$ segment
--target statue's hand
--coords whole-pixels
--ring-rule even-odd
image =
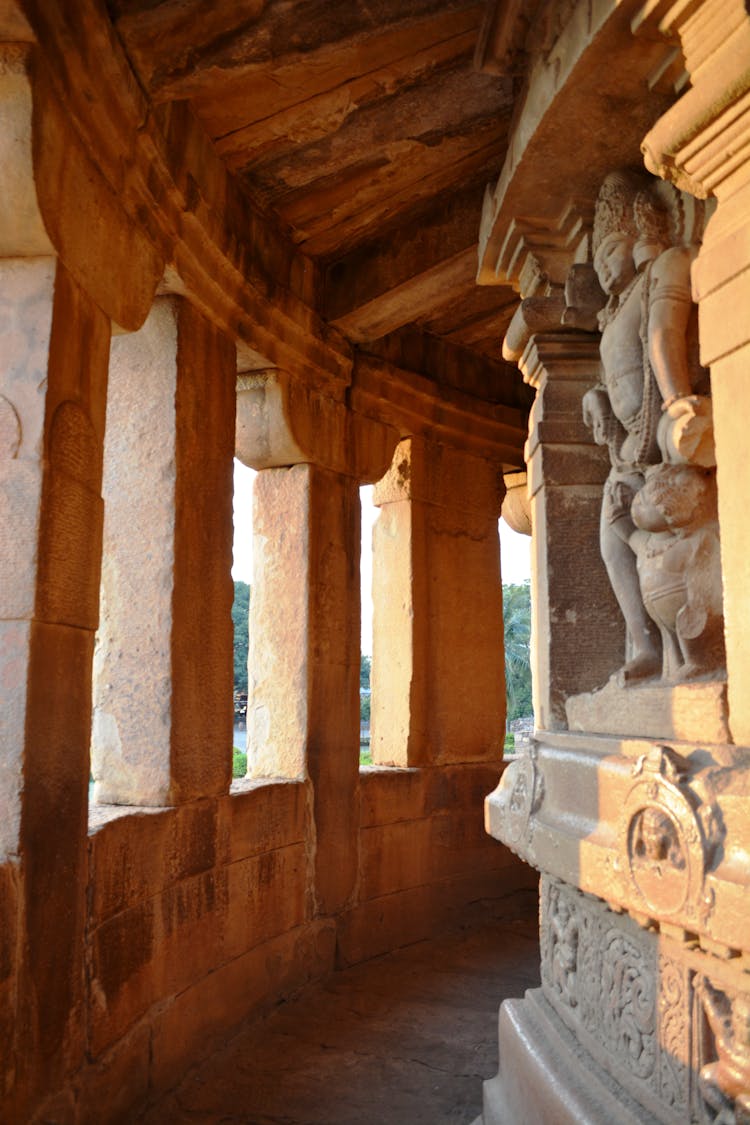
[[[665,460],[671,463],[686,463],[698,465],[705,468],[713,467],[716,463],[715,456],[711,399],[705,396],[691,395],[672,399],[665,403],[657,434],[659,445]]]

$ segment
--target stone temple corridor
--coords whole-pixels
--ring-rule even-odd
[[[186,1125],[190,1122],[311,1125],[750,1125],[750,0],[741,0],[0,0],[0,1124],[19,1125]],[[256,472],[252,499],[237,516],[254,547],[249,599],[246,761],[233,765],[233,461]],[[360,757],[362,486],[373,486],[371,760]],[[530,628],[505,642],[500,515],[531,540]],[[522,651],[532,664],[533,736],[506,756],[506,668]],[[538,955],[527,911],[538,892]]]
[[[336,974],[321,984],[311,985],[240,1030],[226,1045],[193,1067],[180,1085],[136,1119],[143,1125],[470,1125],[481,1111],[481,1083],[497,1070],[497,1000],[521,995],[539,984],[536,894],[530,891],[515,895],[512,903],[474,904],[459,927]]]

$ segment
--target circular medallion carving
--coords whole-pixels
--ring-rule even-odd
[[[689,867],[680,828],[668,810],[663,805],[646,805],[632,816],[629,826],[628,853],[631,875],[642,897],[650,908],[661,914],[672,914],[678,912],[686,902],[689,886]]]
[[[693,918],[699,909],[706,865],[707,850],[691,791],[687,786],[682,763],[668,748],[659,747],[636,763],[634,772],[637,779],[626,800],[621,827],[621,847],[626,857],[631,881],[637,893],[640,908],[644,905],[656,916],[683,914]]]

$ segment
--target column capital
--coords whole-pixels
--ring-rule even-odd
[[[374,503],[378,506],[405,500],[446,508],[455,507],[483,518],[495,521],[499,516],[504,494],[503,475],[501,465],[486,458],[434,442],[422,436],[414,436],[403,440],[398,446],[388,471],[377,483],[374,494]]]
[[[306,386],[285,371],[274,368],[240,375],[237,379],[236,455],[241,462],[257,470],[308,463],[366,482],[376,481],[384,475],[390,463],[400,435],[393,427],[355,412],[342,398],[335,398]]]

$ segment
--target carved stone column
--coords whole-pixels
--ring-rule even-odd
[[[317,906],[323,914],[341,911],[353,892],[358,871],[360,595],[359,582],[360,524],[359,481],[376,479],[385,472],[397,440],[390,428],[353,415],[339,400],[301,387],[281,372],[271,371],[238,379],[237,456],[260,471],[254,486],[254,569],[251,601],[248,712],[248,777],[309,777],[316,837],[315,864]]]
[[[0,805],[2,809],[0,889],[0,1094],[11,1091],[10,1117],[26,1121],[43,1092],[56,1089],[84,1056],[83,998],[85,893],[87,872],[87,806],[91,720],[91,670],[98,615],[102,524],[101,475],[111,322],[135,329],[143,320],[164,265],[134,224],[123,224],[118,201],[92,167],[69,119],[57,104],[38,56],[32,72],[27,45],[0,45],[0,263],[3,343],[0,353],[0,503],[4,533],[0,557]]]
[[[535,725],[542,730],[554,730],[566,727],[565,700],[572,694],[592,688],[617,667],[624,645],[624,628],[603,566],[599,546],[599,524],[602,486],[610,466],[583,423],[581,402],[585,393],[597,381],[599,365],[598,337],[589,333],[559,330],[532,334],[518,360],[524,379],[538,391],[530,416],[526,455],[532,526],[532,630]]]
[[[91,698],[91,667],[97,618],[102,525],[101,471],[110,323],[59,264],[40,258],[1,263],[4,342],[0,373],[0,500],[6,532],[0,557],[1,703],[2,764],[0,770],[2,856],[21,857],[26,888],[17,904],[25,971],[31,984],[25,991],[27,1011],[16,1013],[12,1031],[19,1036],[32,1027],[33,1043],[23,1042],[16,1063],[19,1093],[36,1082],[54,1084],[83,1044],[75,1011],[81,999]],[[35,1074],[26,1073],[27,1059],[34,1059]],[[14,1040],[9,1033],[4,1042],[11,1053]],[[54,933],[54,954],[50,954],[50,933]]]
[[[107,415],[104,486],[105,508],[101,622],[97,640],[92,756],[96,800],[100,803],[165,805],[227,792],[231,775],[232,626],[231,621],[232,467],[236,362],[234,345],[183,299],[159,298],[142,330],[113,340]]]
[[[410,438],[399,444],[390,469],[375,489],[375,502],[381,509],[373,534],[373,598],[374,602],[372,732],[373,761],[378,764],[413,766],[501,759],[504,724],[502,600],[497,522],[503,497],[501,467],[488,460],[420,438]]]

